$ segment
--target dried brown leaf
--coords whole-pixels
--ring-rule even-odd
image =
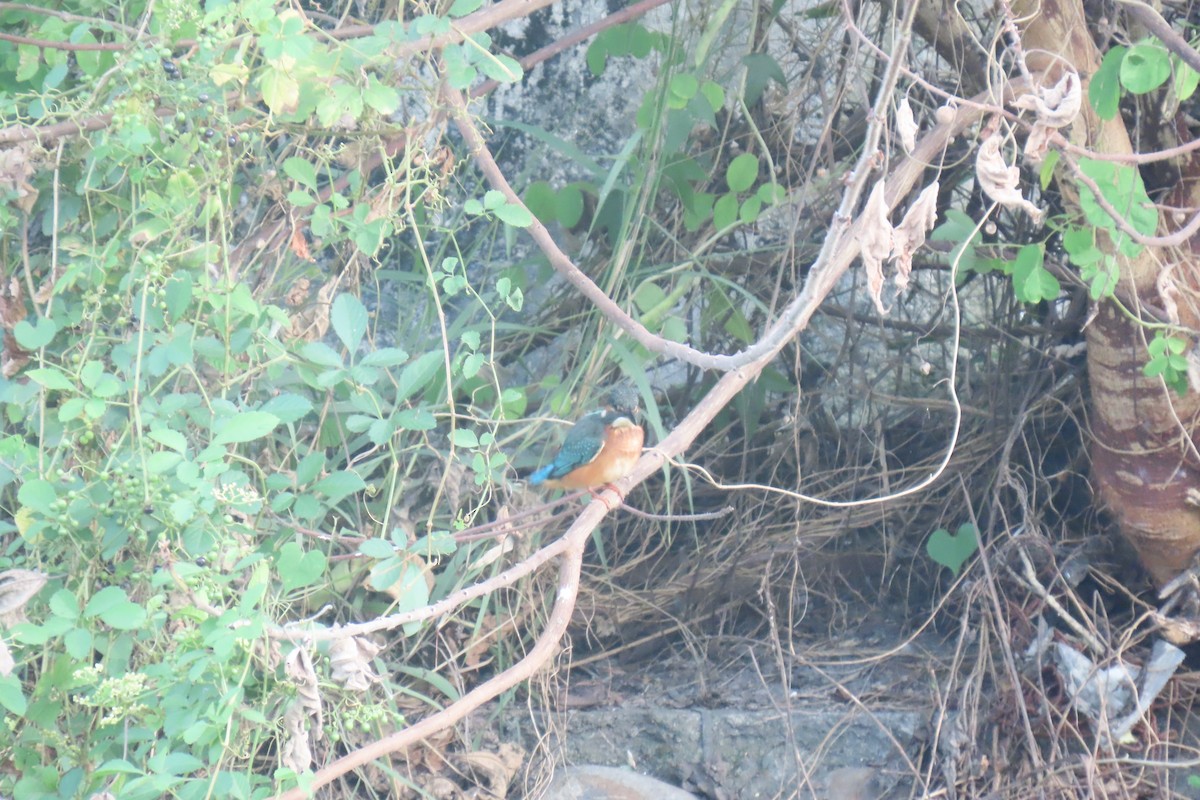
[[[0,327],[11,330],[18,322],[26,318],[27,310],[24,301],[24,292],[21,282],[14,276],[9,279],[6,291],[0,292]]]
[[[895,284],[902,290],[907,288],[911,272],[913,255],[926,242],[926,234],[937,222],[937,198],[939,190],[939,182],[935,181],[921,192],[908,210],[900,224],[894,229],[892,254],[897,270],[894,279]]]
[[[298,646],[287,655],[284,661],[284,672],[297,688],[297,702],[313,720],[314,738],[321,738],[323,729],[323,708],[319,692],[318,679],[308,650],[304,647]]]
[[[0,573],[0,627],[9,628],[25,620],[24,610],[27,604],[41,589],[47,582],[48,576],[36,570],[12,569]]]
[[[1168,268],[1159,271],[1156,280],[1156,289],[1168,320],[1175,325],[1180,325],[1180,317],[1176,298],[1179,297],[1179,290],[1175,281],[1172,276],[1173,269]]]
[[[0,360],[0,373],[6,378],[10,378],[19,373],[29,361],[32,354],[20,347],[11,332],[6,331],[4,335],[3,350]]]
[[[11,202],[26,214],[31,212],[38,197],[38,190],[30,184],[28,179],[34,174],[36,165],[32,154],[35,143],[26,141],[16,144],[0,151],[0,191],[11,192],[16,196]]]
[[[289,706],[283,717],[283,726],[286,735],[280,743],[280,758],[282,765],[298,773],[303,773],[312,766],[313,758],[309,737],[305,724],[306,715],[302,701],[298,700]]]
[[[896,132],[906,153],[911,154],[916,146],[916,135],[919,131],[910,102],[906,96],[898,105],[895,117]]]
[[[380,647],[362,637],[349,637],[335,641],[330,648],[331,678],[351,691],[366,691],[377,678],[370,661],[380,652]]]
[[[293,339],[303,341],[315,341],[324,337],[329,327],[329,319],[332,297],[336,293],[339,284],[337,280],[329,280],[318,290],[316,300],[310,306],[299,313],[293,315],[287,336]]]
[[[469,775],[475,786],[468,790],[466,797],[495,798],[502,800],[507,796],[508,790],[524,760],[524,751],[506,744],[501,746],[498,752],[478,751],[457,754],[453,756],[453,761],[459,773]]]
[[[997,132],[990,135],[981,145],[976,159],[976,174],[982,188],[987,195],[1002,206],[1024,210],[1036,224],[1040,224],[1045,213],[1023,197],[1019,190],[1020,172],[1016,166],[1008,166],[1001,153],[1004,138]]]
[[[302,229],[299,225],[293,225],[289,245],[289,247],[294,254],[301,259],[310,263],[315,261],[310,251]]]
[[[893,238],[893,229],[888,218],[888,209],[885,197],[885,183],[882,179],[874,185],[859,222],[862,228],[858,236],[861,249],[861,257],[867,273],[869,293],[880,314],[888,314],[888,309],[883,305],[882,290],[884,281],[883,270],[883,263],[891,254]]]
[[[3,638],[0,638],[0,677],[7,677],[12,673],[15,667],[15,662],[7,645]]]
[[[1035,111],[1037,125],[1055,129],[1064,127],[1072,123],[1079,115],[1082,104],[1082,92],[1080,79],[1074,71],[1066,71],[1054,86],[1050,87],[1039,86],[1018,98],[1013,104],[1016,108]]]

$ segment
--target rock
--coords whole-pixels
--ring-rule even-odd
[[[695,795],[661,781],[622,768],[584,765],[559,768],[555,773],[541,800],[697,800]]]

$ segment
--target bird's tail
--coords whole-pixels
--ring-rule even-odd
[[[549,478],[553,468],[553,464],[549,464],[539,469],[530,475],[528,480],[530,485],[535,486],[539,485]]]

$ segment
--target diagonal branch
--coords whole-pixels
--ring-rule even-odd
[[[607,503],[596,502],[584,509],[557,545],[562,555],[557,596],[547,624],[523,659],[463,696],[457,702],[417,723],[347,755],[318,771],[307,785],[308,792],[326,785],[351,770],[403,749],[455,724],[480,706],[537,673],[554,656],[566,631],[574,608],[583,553],[589,536],[609,510]],[[666,459],[675,457],[687,450],[714,418],[806,324],[826,295],[857,257],[863,223],[843,224],[830,231],[805,288],[756,346],[761,354],[743,368],[731,369],[657,447],[647,450],[630,475],[617,483],[618,494],[626,494],[629,489],[662,467]],[[964,104],[951,119],[932,129],[910,156],[900,163],[888,178],[887,200],[890,208],[898,204],[914,187],[934,158],[954,137],[981,118],[988,97],[982,96],[979,103]],[[861,180],[846,187],[841,208],[852,208],[860,195],[876,151],[873,144],[865,148],[856,169]],[[878,96],[876,113],[871,118],[868,143],[879,141],[893,84],[885,79]],[[915,2],[910,9],[894,52],[905,53]],[[277,800],[304,800],[306,789],[297,788],[277,796]],[[898,73],[900,58],[892,58],[889,68],[893,80]],[[465,114],[465,102],[459,94],[455,113]],[[477,133],[473,126],[460,122],[466,134]]]

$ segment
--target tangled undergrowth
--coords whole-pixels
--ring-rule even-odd
[[[1022,72],[989,53],[978,76],[930,44],[908,50],[918,11],[781,4],[711,13],[654,2],[581,31],[580,69],[527,82],[577,88],[585,124],[565,119],[560,95],[537,105],[537,124],[510,118],[498,99],[490,138],[469,99],[519,79],[570,42],[514,59],[486,31],[536,10],[528,3],[279,8],[264,0],[68,6],[70,10],[0,3],[0,261],[3,265],[0,484],[3,509],[0,792],[18,797],[296,797],[313,788],[332,796],[503,796],[535,783],[543,764],[466,714],[499,695],[501,706],[560,708],[569,667],[673,651],[695,661],[763,651],[778,668],[762,679],[787,688],[791,670],[818,666],[814,645],[883,614],[902,638],[846,657],[881,664],[916,636],[950,644],[930,670],[930,740],[903,752],[895,792],[1009,797],[1149,796],[1167,760],[1181,761],[1176,722],[1190,712],[1192,679],[1180,678],[1126,740],[1104,741],[1105,726],[1077,709],[1048,652],[1061,644],[1104,664],[1146,660],[1149,608],[1144,579],[1112,552],[1088,473],[1088,379],[1080,343],[1089,304],[1117,284],[1094,237],[1119,233],[1114,220],[1075,212],[1050,170],[1026,175],[1032,201],[997,205],[971,136],[977,133],[1005,168],[998,129],[1016,115],[974,83]],[[554,422],[579,415],[619,376],[638,386],[650,446],[626,505],[597,529],[601,503],[544,502],[521,479],[557,442]],[[1156,376],[1187,388],[1174,329],[1154,332]],[[906,263],[891,289],[869,270],[845,271],[857,255]],[[606,70],[635,76],[637,88],[596,99]],[[917,213],[893,230],[888,213],[918,187]],[[924,127],[919,146],[901,145],[914,103]],[[876,253],[881,228],[914,246]],[[1112,168],[1128,199],[1145,186]],[[970,20],[1001,31],[1014,20]]]

